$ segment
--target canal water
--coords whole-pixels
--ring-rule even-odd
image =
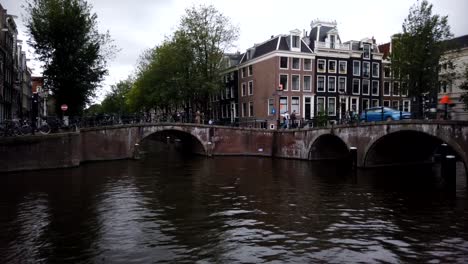
[[[444,191],[443,185],[431,168],[403,168],[360,171],[354,176],[343,163],[318,162],[250,157],[221,157],[209,158],[181,154],[171,149],[163,148],[137,161],[127,160],[84,164],[77,168],[4,174],[0,174],[0,263],[324,263],[420,263],[468,263],[468,199],[464,172],[457,173],[457,193]]]

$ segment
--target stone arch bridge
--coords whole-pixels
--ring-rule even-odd
[[[456,155],[465,165],[465,172],[468,165],[468,122],[450,121],[412,121],[367,123],[361,125],[289,130],[273,130],[175,123],[140,124],[82,129],[79,133],[70,133],[40,136],[0,139],[0,171],[75,166],[84,161],[108,160],[130,158],[134,156],[137,146],[146,140],[153,139],[164,141],[178,139],[181,145],[193,152],[204,155],[250,155],[311,160],[346,158],[349,154],[349,147],[357,147],[358,166],[367,167],[388,165],[396,163],[417,163],[430,161],[442,143],[449,145],[449,151]]]

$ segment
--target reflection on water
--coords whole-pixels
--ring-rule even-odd
[[[442,190],[439,178],[432,173],[430,168],[408,168],[360,171],[356,176],[350,173],[343,164],[248,157],[225,157],[207,158],[182,155],[166,149],[138,161],[123,161],[92,163],[73,169],[15,173],[0,176],[0,263],[36,262],[57,263],[79,262],[88,263],[239,263],[382,262],[392,263],[409,262],[468,262],[468,219],[466,181],[460,164],[459,169],[456,198]]]

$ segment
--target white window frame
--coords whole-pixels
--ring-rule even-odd
[[[279,58],[279,68],[282,69],[289,69],[289,57],[281,56]],[[281,58],[286,58],[287,64],[285,68],[281,67]]]
[[[292,96],[291,99],[291,113],[295,110],[296,110],[296,114],[299,115],[300,115],[301,111],[301,103],[300,96]],[[297,99],[297,109],[294,109],[293,104],[293,99]]]
[[[246,71],[247,71],[246,67],[243,67],[241,70],[241,74],[242,78],[245,78],[246,76]]]
[[[273,114],[271,110],[275,108],[275,99],[273,98],[268,98],[267,103],[267,116],[277,115],[275,114],[277,113]],[[272,104],[269,103],[272,102]],[[273,107],[270,107],[271,106]]]
[[[317,109],[317,115],[321,110],[322,109],[318,109],[319,105],[319,100],[323,99],[323,109],[324,113],[328,113],[327,112],[326,97],[322,96],[317,96],[317,105],[316,103]]]
[[[242,97],[246,96],[247,90],[247,86],[245,82],[244,81],[241,85],[241,97]]]
[[[253,81],[249,81],[248,84],[247,89],[248,95],[253,95],[254,92],[252,91],[254,90]]]
[[[380,86],[379,86],[380,84],[378,80],[372,80],[371,85],[371,90],[372,90],[371,92],[373,96],[379,96],[380,94]],[[374,93],[374,83],[377,83],[377,93]]]
[[[328,83],[327,87],[328,85],[328,92],[335,92],[337,91],[336,82],[336,76],[328,76],[327,85]],[[330,87],[330,80],[333,80],[333,88],[335,89],[331,90]]]
[[[350,97],[350,108],[349,108],[352,112],[353,110],[353,100],[355,100],[356,105],[356,109],[354,109],[354,113],[356,114],[359,113],[359,97]]]
[[[371,45],[367,43],[363,44],[363,58],[366,59],[370,59],[371,55]],[[368,51],[368,55],[366,58],[366,50],[367,48],[369,52]]]
[[[253,74],[253,65],[251,65],[247,66],[247,68],[248,76],[252,76]]]
[[[325,73],[327,69],[327,64],[325,59],[318,59],[317,62],[317,66],[316,68],[318,73]],[[323,62],[323,70],[320,70],[319,64],[321,64],[319,63]]]
[[[302,115],[304,119],[306,116],[306,106],[305,108],[306,102],[306,98],[309,98],[310,100],[311,107],[310,108],[310,117],[313,118],[314,116],[315,111],[314,110],[314,96],[303,96],[303,108],[302,106],[303,111]]]
[[[402,110],[406,112],[411,112],[411,100],[403,100],[403,105]],[[408,107],[405,111],[405,103],[409,104],[408,105]]]
[[[401,82],[400,85],[400,95],[403,97],[407,97],[408,95],[408,87],[405,88],[407,89],[403,89],[403,84],[406,84],[405,86],[407,86],[407,84],[406,82]]]
[[[317,78],[317,92],[326,92],[326,82],[327,80],[325,75],[318,75]],[[320,79],[323,78],[323,90],[319,90],[319,79]]]
[[[310,75],[303,75],[303,91],[306,92],[311,92],[312,90],[312,76]],[[308,86],[306,90],[306,88],[305,83],[306,85],[305,78],[308,77],[309,77],[309,88]]]
[[[329,73],[336,73],[337,71],[337,65],[338,67],[337,62],[336,60],[328,60],[328,68],[327,68]],[[335,67],[335,69],[333,70],[330,69],[330,67],[331,63],[334,63]]]
[[[296,92],[301,91],[301,75],[297,74],[291,74],[291,91],[292,91]],[[296,76],[298,81],[298,85],[297,88],[299,89],[294,89],[293,85],[294,83],[293,77]]]
[[[247,104],[248,103],[244,102],[242,104],[242,117],[246,117],[247,108]]]
[[[383,72],[384,76],[382,77],[387,78],[391,78],[391,66],[387,65],[384,66],[384,70]],[[388,67],[388,75],[386,75],[386,73],[385,69],[387,69]]]
[[[362,82],[362,95],[370,95],[370,89],[371,89],[370,85],[370,81],[367,79],[363,79]],[[367,93],[365,93],[365,91],[364,86],[366,82],[368,85]]]
[[[362,64],[362,76],[365,78],[370,78],[371,76],[371,66],[370,62],[366,61],[365,60]],[[366,77],[365,73],[364,68],[365,70],[365,65],[368,65],[368,74]]]
[[[255,115],[253,114],[254,110],[253,112],[254,108],[253,110],[254,105],[252,101],[249,101],[248,105],[248,109],[249,117],[253,117]],[[252,112],[251,110],[252,108]]]
[[[336,110],[337,106],[336,101],[337,103],[336,97],[328,97],[327,100],[327,109],[326,114],[327,112],[328,116],[336,116]],[[334,106],[332,114],[330,114],[330,101],[334,101]]]
[[[392,87],[391,91],[392,89],[391,93],[392,91],[392,96],[400,96],[401,94],[401,89],[400,82],[398,81],[394,81],[392,86],[391,89]],[[398,94],[393,93],[395,92],[394,86],[395,88],[395,84],[398,84]]]
[[[383,95],[386,96],[390,96],[391,94],[392,89],[391,86],[391,82],[387,81],[384,81],[383,90]],[[388,85],[388,93],[385,93],[385,86],[386,82]]]
[[[291,47],[295,49],[300,49],[301,41],[300,36],[295,35],[291,35]],[[294,45],[295,41],[294,40],[296,37],[297,39],[297,44],[299,45],[295,46]]]
[[[341,93],[346,93],[347,89],[347,77],[343,76],[339,76],[338,79],[338,92]],[[344,79],[344,91],[340,91],[340,86],[339,88],[341,81],[340,83],[340,79]]]
[[[281,86],[281,76],[286,76],[286,87],[283,86],[283,91],[288,91],[289,81],[289,75],[287,74],[279,74],[279,83]]]
[[[301,70],[301,59],[296,57],[292,57],[291,60],[291,69],[294,70]],[[295,59],[299,60],[298,67],[299,68],[294,68],[294,59]]]
[[[360,95],[361,91],[361,79],[355,78],[353,78],[352,85],[352,94],[355,95]],[[356,94],[354,91],[354,81],[357,80],[358,82],[358,91]]]
[[[338,70],[339,74],[347,74],[347,61],[342,61],[340,60],[338,64]],[[343,73],[340,69],[340,66],[343,62],[344,64],[344,69]]]
[[[376,62],[372,62],[372,69],[371,67],[372,72],[372,74],[371,72],[372,77],[379,78],[380,74],[380,64]],[[375,72],[374,69],[374,65],[377,65],[377,69]]]
[[[355,60],[353,60],[353,76],[361,76],[361,61]],[[357,63],[357,65],[358,73],[355,73],[354,68],[355,70],[355,63]]]
[[[289,100],[288,96],[280,96],[279,103],[279,107],[278,112],[279,110],[280,114],[284,114],[284,113],[289,111]],[[286,108],[284,112],[281,112],[281,98],[285,98],[286,100]]]
[[[306,71],[312,71],[313,65],[313,60],[308,58],[304,58],[303,61],[303,70]],[[307,69],[305,65],[306,65],[306,60],[309,60],[310,62],[310,69]]]
[[[391,108],[393,108],[397,110],[399,110],[400,106],[400,104],[399,100],[392,100],[391,104]],[[397,103],[395,108],[393,102],[396,102]]]

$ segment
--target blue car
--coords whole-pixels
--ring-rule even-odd
[[[387,121],[398,120],[411,119],[411,113],[394,109],[387,107],[374,107],[366,110],[361,113],[360,118],[361,121],[369,122],[378,121]],[[383,114],[382,116],[382,112],[383,110]]]

